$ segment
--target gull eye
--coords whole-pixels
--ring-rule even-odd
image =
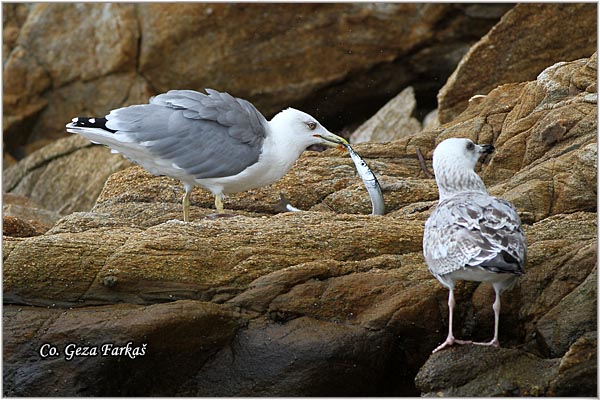
[[[472,151],[474,148],[474,144],[471,142],[469,142],[466,147],[468,149],[466,150]]]
[[[311,130],[317,129],[316,128],[317,124],[316,123],[311,121],[312,122],[306,122],[307,127]]]

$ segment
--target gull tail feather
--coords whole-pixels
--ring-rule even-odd
[[[118,151],[124,144],[127,148],[127,143],[131,142],[127,135],[115,134],[117,132],[106,127],[106,118],[97,118],[77,117],[73,118],[72,122],[66,125],[67,132],[78,134],[86,138],[94,143],[106,145]]]

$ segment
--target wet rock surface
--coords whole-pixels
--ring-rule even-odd
[[[4,394],[10,396],[395,396],[596,396],[597,188],[596,56],[548,66],[536,80],[499,86],[474,102],[452,122],[388,143],[362,143],[355,146],[380,179],[388,213],[383,216],[370,216],[370,200],[345,151],[306,152],[280,183],[225,198],[226,217],[214,215],[213,196],[199,188],[193,191],[190,223],[181,222],[182,184],[170,178],[153,176],[104,149],[70,137],[40,149],[5,172],[5,187],[22,196],[5,205],[50,213],[45,230],[25,235],[3,232],[3,286]],[[453,347],[431,355],[447,332],[447,291],[429,274],[421,253],[423,224],[438,200],[435,181],[425,175],[416,154],[419,148],[430,171],[434,145],[450,136],[469,137],[481,143],[493,143],[497,152],[476,167],[492,194],[511,200],[520,211],[529,245],[527,271],[514,289],[503,294],[500,327],[501,349],[475,346]],[[490,340],[493,329],[493,289],[487,284],[460,282],[456,288],[455,336],[476,341]],[[99,348],[108,343],[125,347],[130,341],[132,347],[146,345],[145,355],[78,356],[66,362],[66,346],[70,343]],[[305,213],[276,213],[280,192]],[[58,357],[39,355],[45,342],[61,351]],[[41,222],[42,216],[8,215],[4,217]],[[43,179],[61,173],[64,181]]]

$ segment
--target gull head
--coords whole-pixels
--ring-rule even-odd
[[[433,158],[434,173],[438,173],[438,169],[442,169],[454,166],[460,166],[468,169],[473,170],[477,162],[482,155],[492,153],[495,148],[491,145],[478,145],[469,139],[463,138],[450,138],[441,142],[434,151]]]
[[[345,139],[330,132],[318,122],[315,118],[308,114],[292,108],[289,108],[277,114],[270,122],[270,124],[275,134],[285,136],[285,140],[291,145],[295,145],[303,150],[307,147],[314,144],[322,144],[335,147],[340,144],[347,145],[348,143]]]
[[[451,138],[443,141],[435,148],[433,155],[433,167],[440,195],[440,202],[444,198],[454,194],[467,191],[486,192],[485,185],[479,176],[474,172],[474,168],[480,157],[484,154],[491,154],[495,148],[491,145],[478,145],[469,139],[463,138]]]

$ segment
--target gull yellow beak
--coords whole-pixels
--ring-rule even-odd
[[[339,145],[348,146],[349,142],[345,139],[330,132],[326,132],[328,133],[316,134],[312,136],[322,139],[322,144],[330,146],[335,147]]]

